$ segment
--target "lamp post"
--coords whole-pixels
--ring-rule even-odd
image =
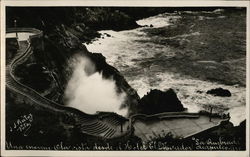
[[[14,20],[14,26],[16,30],[16,34],[16,38],[18,38],[18,35],[16,27],[17,29],[17,20]]]
[[[213,108],[214,107],[210,106],[210,116],[209,120],[211,123],[212,116],[212,112]]]

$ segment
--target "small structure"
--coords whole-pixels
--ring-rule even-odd
[[[17,20],[14,20],[14,27],[16,30],[17,27]],[[18,32],[17,29],[15,33],[16,33],[16,37],[18,40]]]
[[[128,120],[126,118],[120,115],[116,114],[117,118],[118,119],[120,123],[119,123],[121,127],[121,132],[123,132],[123,124]]]

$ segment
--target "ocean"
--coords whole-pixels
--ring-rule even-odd
[[[221,113],[230,113],[231,121],[234,125],[238,125],[242,120],[246,119],[246,106],[245,69],[246,52],[245,51],[246,44],[244,40],[245,34],[244,25],[244,21],[236,26],[230,24],[245,18],[244,14],[239,13],[235,14],[226,12],[222,9],[209,12],[190,12],[186,11],[161,14],[136,21],[139,25],[144,26],[136,29],[121,31],[104,30],[100,31],[101,37],[89,44],[85,44],[87,48],[90,52],[102,53],[106,58],[107,63],[113,66],[119,70],[129,83],[138,93],[141,98],[152,89],[166,90],[170,88],[174,89],[178,97],[187,109],[188,112],[197,112],[208,108],[208,106],[213,106],[213,111]],[[206,94],[206,91],[219,87],[227,89],[232,93],[232,97],[223,97]],[[235,43],[233,46],[230,42]]]

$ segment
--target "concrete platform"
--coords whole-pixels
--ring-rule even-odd
[[[217,118],[212,118],[211,122],[209,121],[209,117],[204,115],[200,115],[202,116],[200,116],[196,118],[178,117],[180,118],[169,118],[158,120],[157,119],[153,120],[135,120],[133,125],[135,129],[135,135],[139,137],[144,141],[148,141],[159,136],[163,137],[165,133],[166,134],[170,132],[172,133],[174,137],[184,138],[189,136],[200,132],[216,126],[220,124],[220,122],[225,121],[225,119]]]

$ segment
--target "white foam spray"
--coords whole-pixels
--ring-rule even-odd
[[[113,79],[107,79],[103,78],[102,73],[96,72],[95,65],[91,60],[85,57],[79,55],[75,55],[69,62],[70,68],[73,68],[73,73],[68,83],[64,94],[65,94],[66,103],[67,105],[78,109],[86,113],[93,114],[99,111],[104,111],[115,112],[126,117],[128,110],[127,108],[120,108],[127,94],[123,93],[117,93],[117,88],[115,83]]]

